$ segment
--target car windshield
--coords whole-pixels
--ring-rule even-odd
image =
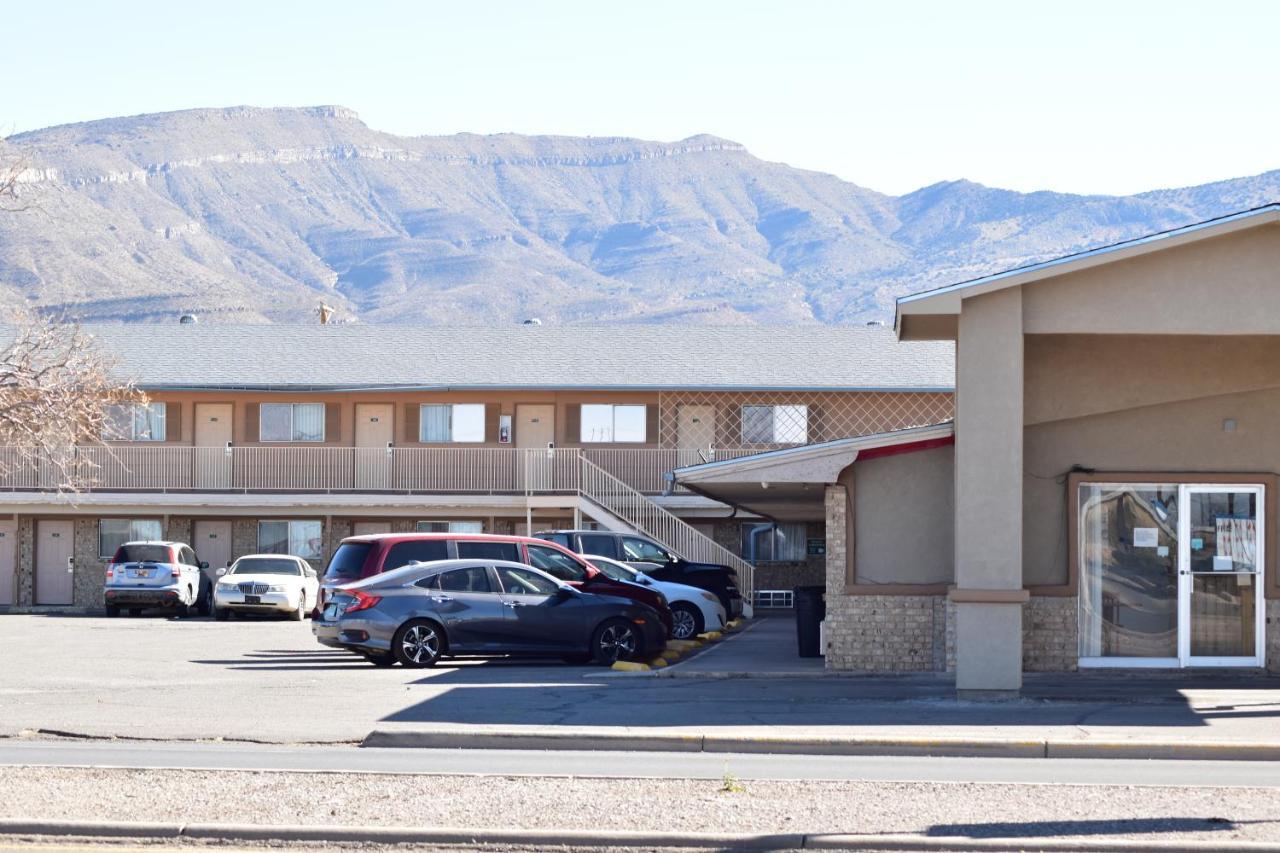
[[[128,544],[119,547],[113,560],[114,563],[137,562],[159,562],[166,563],[171,561],[172,555],[171,549],[164,545]]]
[[[230,572],[232,574],[269,574],[296,575],[300,574],[300,567],[296,561],[282,558],[256,558],[254,559],[241,559],[234,564]]]
[[[635,575],[632,571],[609,560],[594,558],[588,558],[589,562],[607,576],[613,580],[626,581],[634,581]]]
[[[351,579],[360,577],[367,556],[374,544],[370,542],[344,542],[337,549],[328,566],[325,575],[325,579]]]

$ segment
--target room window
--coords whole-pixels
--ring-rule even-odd
[[[310,560],[319,560],[322,555],[322,525],[321,521],[301,520],[277,521],[259,521],[258,540],[258,553],[288,554]]]
[[[259,440],[263,442],[323,442],[325,438],[325,403],[310,403],[284,404],[270,403],[261,405],[259,412]]]
[[[103,440],[124,441],[157,441],[162,442],[166,440],[166,403],[153,403],[146,404],[125,404],[108,406],[102,436]]]
[[[805,444],[808,440],[808,405],[743,405],[742,410],[742,439],[745,444]]]
[[[645,443],[647,439],[647,405],[637,405],[583,404],[581,408],[580,438],[582,443]]]
[[[132,541],[161,541],[163,536],[160,520],[134,519],[101,519],[99,523],[99,556],[106,558],[112,557],[121,544]]]
[[[445,533],[464,533],[468,534],[483,533],[483,523],[479,521],[442,521],[417,521],[415,527],[416,532]]]
[[[795,524],[748,523],[741,525],[741,552],[744,559],[752,563],[777,562],[806,562],[806,535],[805,524]]]
[[[420,407],[419,441],[425,443],[468,442],[479,443],[485,441],[485,404],[425,404]]]

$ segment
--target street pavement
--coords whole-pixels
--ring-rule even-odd
[[[1029,676],[1022,700],[990,703],[957,701],[946,677],[825,678],[815,675],[748,678],[676,678],[622,677],[601,668],[548,662],[463,662],[429,670],[377,669],[353,656],[316,645],[308,624],[262,619],[225,622],[157,617],[134,619],[13,615],[0,617],[0,646],[7,650],[0,696],[0,736],[26,732],[166,740],[243,740],[267,743],[356,743],[373,730],[482,731],[486,729],[799,736],[941,736],[1129,740],[1157,739],[1280,743],[1280,680],[1255,676]],[[733,656],[733,635],[707,653],[707,661]]]

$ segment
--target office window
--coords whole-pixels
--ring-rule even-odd
[[[807,559],[806,548],[806,530],[804,524],[745,523],[741,525],[741,556],[750,563],[782,562],[803,562]]]
[[[99,523],[99,556],[111,559],[121,544],[131,541],[161,541],[163,536],[160,520],[132,519],[101,519]]]
[[[443,533],[483,533],[483,523],[479,521],[417,521],[414,528],[418,532]]]
[[[743,405],[742,410],[742,439],[745,444],[805,444],[808,439],[808,405]]]
[[[301,520],[277,521],[259,521],[258,544],[258,553],[288,554],[310,560],[319,560],[322,555],[322,525],[321,521]]]
[[[263,442],[323,442],[325,438],[325,403],[278,404],[274,403],[260,404],[259,415],[259,440]]]
[[[425,443],[466,442],[485,442],[485,404],[425,404],[420,407],[419,441]]]
[[[108,406],[102,436],[103,440],[124,441],[157,441],[162,442],[166,440],[166,403],[150,403],[148,404],[124,404]]]
[[[637,405],[583,404],[581,408],[580,440],[584,443],[644,443],[647,439],[647,405]]]

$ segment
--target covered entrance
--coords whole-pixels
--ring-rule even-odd
[[[1079,577],[1080,667],[1260,667],[1264,665],[1264,611],[1267,526],[1266,489],[1262,483],[1109,482],[1073,482],[1076,492],[1075,523]]]

